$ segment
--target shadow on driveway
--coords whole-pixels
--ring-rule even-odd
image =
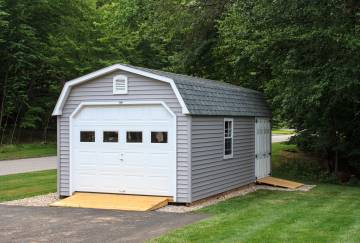
[[[0,205],[0,242],[103,242],[142,242],[146,240],[160,235],[170,230],[208,217],[207,215],[191,213],[180,214],[157,212],[134,212],[92,209],[74,208],[30,207]]]

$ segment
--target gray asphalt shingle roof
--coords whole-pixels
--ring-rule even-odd
[[[128,65],[123,65],[158,75],[167,77],[173,79],[191,115],[207,115],[230,116],[256,116],[271,117],[271,111],[262,93],[257,91],[230,84],[223,82],[211,80],[173,73],[162,71]]]

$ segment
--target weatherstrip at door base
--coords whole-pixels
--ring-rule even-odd
[[[156,196],[134,195],[116,194],[96,193],[92,193],[76,192],[74,195],[58,201],[49,206],[64,207],[93,208],[98,209],[124,210],[127,211],[149,211],[158,209],[165,206],[172,201],[171,197]]]

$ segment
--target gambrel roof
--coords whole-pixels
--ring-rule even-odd
[[[248,116],[271,117],[271,111],[262,93],[254,90],[244,88],[223,82],[211,80],[184,75],[123,64],[116,64],[70,81],[66,83],[54,110],[53,115],[61,115],[63,105],[72,87],[78,84],[117,70],[121,70],[133,73],[169,83],[170,84],[182,107],[183,114],[199,115],[234,116]]]

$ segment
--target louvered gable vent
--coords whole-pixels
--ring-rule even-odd
[[[126,76],[122,75],[118,75],[113,78],[113,94],[127,94],[128,90],[128,78]]]

